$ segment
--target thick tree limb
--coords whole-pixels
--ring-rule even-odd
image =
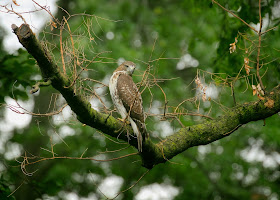
[[[113,137],[122,139],[127,140],[126,134],[120,134],[121,130],[123,124],[114,118],[112,116],[97,112],[96,110],[92,109],[90,103],[83,97],[79,95],[75,94],[73,86],[69,87],[71,84],[70,80],[60,72],[59,67],[54,63],[49,54],[47,50],[36,38],[34,34],[30,28],[28,24],[23,24],[19,27],[15,26],[17,25],[12,25],[12,29],[17,36],[20,42],[35,59],[41,71],[44,81],[51,81],[51,85],[61,93],[74,113],[76,114],[79,121],[90,126],[99,130]],[[127,126],[126,129],[132,132],[132,129]]]
[[[152,143],[150,139],[146,140],[143,145],[143,150],[140,154],[143,166],[147,168],[151,168],[156,165],[170,159],[191,147],[195,146],[208,144],[231,134],[244,124],[253,121],[264,119],[273,115],[280,111],[280,84],[269,93],[266,95],[264,100],[260,100],[239,105],[227,110],[223,115],[214,120],[204,122],[204,123],[180,129],[178,132],[168,137],[163,141],[157,144]],[[113,137],[127,141],[126,133],[128,132],[133,133],[131,127],[127,126],[123,127],[123,123],[117,120],[112,116],[100,113],[93,109],[88,101],[83,97],[75,93],[73,87],[71,87],[69,79],[62,74],[57,66],[52,60],[48,52],[39,42],[27,24],[23,24],[19,28],[14,25],[12,27],[20,42],[36,60],[39,66],[45,82],[46,81],[51,80],[51,85],[61,93],[75,114],[76,113],[78,120]],[[130,144],[137,148],[137,139],[131,138]]]

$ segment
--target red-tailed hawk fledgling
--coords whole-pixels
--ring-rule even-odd
[[[132,75],[135,69],[135,64],[130,61],[125,61],[114,71],[112,76],[111,76],[109,84],[109,88],[112,100],[117,110],[123,119],[128,119],[137,138],[138,142],[138,149],[141,153],[142,149],[143,136],[146,134],[145,116],[142,104],[142,100],[141,95],[135,83],[133,82]]]

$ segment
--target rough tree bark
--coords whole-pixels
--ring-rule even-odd
[[[253,121],[261,120],[280,112],[280,84],[270,92],[266,94],[264,100],[259,100],[238,105],[228,110],[221,116],[210,121],[188,127],[182,128],[177,132],[172,135],[167,137],[162,141],[156,144],[149,139],[146,140],[143,145],[143,152],[139,153],[142,159],[142,165],[149,169],[158,164],[163,163],[191,147],[201,145],[206,145],[229,135],[235,131],[244,124]],[[46,48],[38,41],[28,24],[23,24],[19,27],[12,25],[12,29],[17,36],[19,41],[36,60],[42,74],[44,81],[49,81],[53,87],[61,93],[81,123],[85,124],[99,130],[108,135],[127,141],[126,132],[133,133],[131,126],[126,125],[124,128],[122,123],[110,115],[101,113],[93,109],[88,101],[82,96],[75,94],[74,89],[71,85],[70,80],[61,73],[58,66],[54,63]],[[130,144],[137,149],[137,141],[131,136]]]

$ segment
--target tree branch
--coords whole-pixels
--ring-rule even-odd
[[[71,81],[62,73],[60,72],[59,68],[53,61],[47,50],[36,38],[34,34],[30,28],[28,24],[23,24],[19,27],[13,24],[12,28],[14,32],[17,36],[20,42],[26,49],[36,60],[38,64],[42,74],[44,81],[51,81],[51,85],[57,90],[61,93],[74,113],[76,114],[79,121],[90,126],[99,130],[113,137],[122,139],[127,141],[126,130],[133,132],[129,126],[125,126],[122,130],[123,124],[111,116],[107,114],[100,113],[95,110],[91,108],[91,104],[82,96],[75,93],[73,85],[71,85]],[[125,134],[121,134],[124,130]],[[137,144],[135,140],[135,146]],[[131,143],[134,144],[134,142]]]
[[[155,144],[148,138],[143,145],[143,151],[139,154],[142,159],[142,165],[149,169],[158,164],[163,163],[191,147],[201,145],[205,145],[220,139],[229,135],[235,131],[244,124],[253,121],[264,119],[273,115],[280,111],[280,84],[269,93],[266,93],[264,100],[260,100],[239,105],[229,109],[221,116],[216,119],[192,126],[183,128],[159,143]],[[127,141],[126,132],[133,133],[132,128],[126,125],[123,128],[123,123],[111,116],[106,114],[100,113],[93,109],[88,101],[82,96],[75,94],[73,87],[70,82],[60,71],[58,67],[52,60],[47,50],[39,42],[27,24],[23,24],[19,28],[14,25],[12,27],[20,42],[35,59],[36,59],[44,79],[44,81],[50,80],[53,87],[61,93],[71,108],[76,114],[79,121],[103,132],[113,137]],[[137,140],[131,137],[130,144],[137,148]]]

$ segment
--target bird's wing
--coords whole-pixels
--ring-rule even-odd
[[[118,94],[124,106],[132,119],[141,120],[139,121],[144,122],[145,119],[144,114],[141,95],[136,85],[133,81],[131,76],[125,74],[121,74],[118,79],[117,84],[117,88]]]

